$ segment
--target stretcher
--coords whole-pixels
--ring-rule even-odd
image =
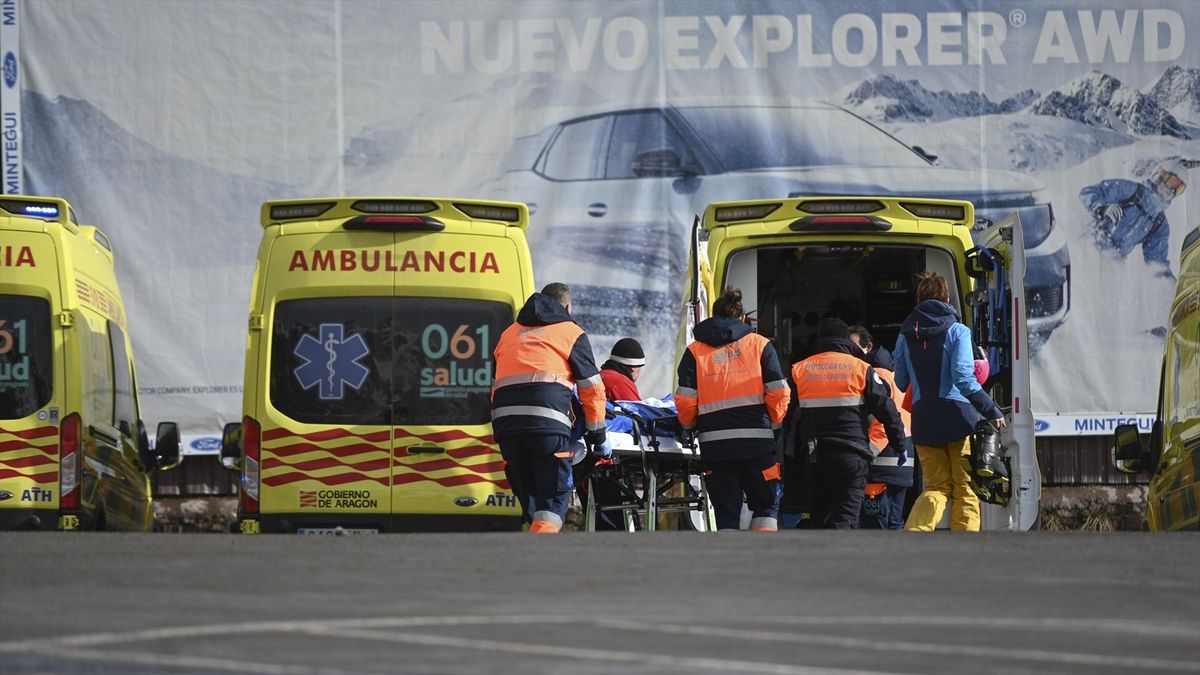
[[[585,531],[595,531],[598,515],[603,512],[620,512],[626,531],[657,529],[659,515],[667,513],[681,513],[682,528],[715,532],[715,519],[703,478],[704,471],[698,446],[684,447],[675,438],[678,427],[674,409],[631,402],[609,404],[608,438],[613,450],[611,459],[598,461],[588,478],[588,501],[584,511]],[[595,484],[600,480],[608,480],[618,487],[619,499],[603,504],[597,504]]]

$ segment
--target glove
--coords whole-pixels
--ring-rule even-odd
[[[584,436],[584,440],[589,452],[600,457],[611,457],[612,453],[611,446],[608,441],[605,429],[588,430]]]
[[[598,446],[593,447],[592,451],[595,456],[601,459],[610,459],[612,456],[612,447],[607,439]]]
[[[897,460],[897,466],[903,466],[907,463],[908,459],[908,453],[906,449],[898,453]]]
[[[684,428],[679,431],[676,435],[676,439],[680,446],[689,449],[694,449],[696,445],[696,430]]]
[[[1118,204],[1112,204],[1102,209],[1101,214],[1101,219],[1108,221],[1114,226],[1120,222],[1123,216],[1123,208]]]

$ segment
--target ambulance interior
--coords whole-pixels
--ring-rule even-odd
[[[849,325],[864,325],[878,344],[892,351],[904,320],[915,304],[915,287],[917,275],[925,271],[937,272],[948,280],[953,289],[956,284],[956,263],[949,252],[937,248],[917,246],[886,246],[843,242],[780,247],[768,246],[744,250],[730,256],[725,285],[742,289],[744,307],[757,322],[757,332],[773,341],[785,370],[793,363],[810,355],[815,344],[821,318],[839,317]],[[952,297],[951,302],[962,311],[959,297]]]

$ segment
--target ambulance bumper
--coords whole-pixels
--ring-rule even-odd
[[[2,508],[0,512],[0,530],[6,531],[13,530],[57,530],[58,511],[54,509],[14,508]]]

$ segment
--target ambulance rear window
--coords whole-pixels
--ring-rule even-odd
[[[494,371],[491,352],[500,333],[512,322],[512,306],[500,302],[464,299],[383,297],[309,299],[281,302],[276,306],[272,332],[270,397],[273,407],[298,422],[319,424],[410,425],[452,425],[483,424],[489,420],[489,393]]]
[[[50,402],[52,389],[52,365],[49,303],[45,299],[16,295],[0,295],[0,419],[17,419],[31,415]]]

